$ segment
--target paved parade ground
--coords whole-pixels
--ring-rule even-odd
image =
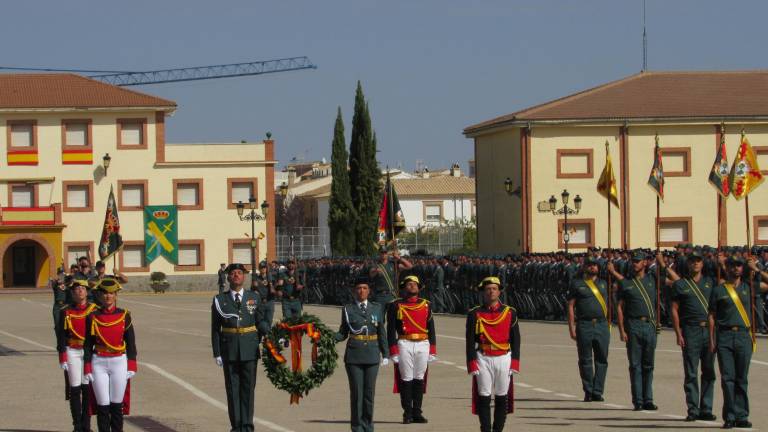
[[[564,425],[575,431],[608,430],[702,430],[719,428],[722,399],[719,378],[715,390],[716,422],[684,422],[685,407],[682,383],[681,355],[671,331],[663,331],[657,351],[654,393],[659,412],[632,412],[626,355],[615,328],[612,337],[605,402],[582,403],[575,344],[570,340],[564,323],[522,322],[521,373],[515,382],[516,412],[508,418],[506,431],[561,431]],[[132,387],[132,415],[126,418],[126,431],[224,431],[229,429],[222,371],[214,362],[210,346],[210,304],[213,293],[167,294],[162,295],[125,293],[120,296],[117,304],[132,311],[135,326],[139,365]],[[63,372],[58,368],[52,324],[50,294],[43,293],[0,294],[0,382],[3,388],[0,398],[0,431],[71,431],[68,404],[64,401]],[[470,380],[464,368],[464,316],[437,316],[436,323],[439,361],[430,367],[424,410],[430,424],[402,426],[399,398],[391,392],[393,377],[392,365],[383,368],[379,372],[375,409],[377,431],[479,431],[478,419],[470,413]],[[349,407],[347,380],[341,357],[336,371],[324,384],[295,406],[289,406],[289,394],[273,388],[259,363],[256,396],[256,429],[260,431],[347,431]],[[768,413],[764,410],[768,394],[768,339],[761,338],[751,364],[749,393],[755,430],[768,430]],[[340,321],[339,308],[307,306],[304,311],[314,314],[336,330]],[[343,355],[344,342],[336,348]],[[275,318],[280,316],[278,303]]]

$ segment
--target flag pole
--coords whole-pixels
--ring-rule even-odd
[[[607,212],[607,228],[608,230],[607,235],[608,247],[610,250],[612,246],[611,237],[611,202],[610,198],[613,185],[609,183],[608,188],[608,193],[606,194]],[[607,307],[608,311],[607,315],[609,328],[610,329],[612,322],[612,310],[613,288],[612,275],[609,271],[607,274],[608,299],[608,303]],[[609,143],[607,139],[605,143],[606,151],[606,162],[609,154]]]
[[[393,252],[396,253],[398,252],[394,226],[394,208],[392,191],[393,187],[391,182],[389,166],[387,168],[387,183],[386,188],[388,211],[388,222],[390,233],[392,237]],[[395,278],[394,282],[395,286],[395,290],[399,290],[399,262],[394,262],[394,274]],[[400,293],[398,292],[398,298]]]
[[[661,327],[660,313],[661,293],[661,283],[660,264],[656,262],[656,293],[657,297],[656,306],[656,330],[659,331]],[[656,197],[656,225],[655,229],[656,251],[656,256],[658,256],[660,249],[660,198],[657,192]],[[655,140],[656,147],[655,152],[655,159],[660,160],[659,138],[658,133],[656,133]],[[663,192],[663,183],[661,189]]]
[[[755,322],[756,314],[754,278],[750,271],[749,283],[750,289],[750,304],[751,320],[750,324],[751,336],[753,344],[753,351],[756,344],[756,338],[755,334],[756,329]],[[747,251],[746,251],[748,259],[751,259],[751,241],[750,218],[748,189],[744,197],[745,199],[745,219]],[[740,152],[741,150],[741,144],[744,143],[745,137],[745,132],[742,127],[741,134]]]

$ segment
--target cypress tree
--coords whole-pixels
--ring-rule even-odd
[[[344,135],[344,127],[340,106],[337,113],[334,129],[331,163],[332,167],[332,176],[331,193],[329,201],[329,207],[328,224],[330,232],[331,250],[334,255],[352,255],[355,251],[355,232],[350,228],[356,221],[354,208],[352,204],[349,174],[347,166],[348,153],[346,147]]]

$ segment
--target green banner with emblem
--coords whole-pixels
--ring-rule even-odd
[[[147,265],[152,262],[158,257],[162,255],[172,264],[178,264],[178,217],[177,208],[172,205],[166,205],[162,206],[145,206],[144,211],[144,229],[145,261]]]

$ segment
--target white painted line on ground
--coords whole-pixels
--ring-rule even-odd
[[[514,384],[521,387],[526,388],[531,388],[532,386],[528,384],[520,382],[515,382]]]
[[[201,312],[210,312],[210,310],[202,309],[183,308],[170,306],[160,305],[144,302],[133,300],[128,300],[123,298],[119,300],[121,302],[137,304],[156,308],[161,309],[166,309],[186,311]]]
[[[534,388],[531,390],[543,393],[552,393],[552,391],[550,390],[539,388]]]
[[[710,421],[700,420],[695,421],[698,423],[715,426],[721,424],[718,422]]]
[[[25,298],[20,299],[24,302],[52,309],[53,304],[47,304],[30,300],[26,298]]]
[[[685,419],[685,417],[683,416],[671,414],[663,414],[664,417],[675,419]]]
[[[155,327],[155,329],[180,334],[192,336],[205,338],[209,338],[210,334],[207,335],[195,332],[190,332],[178,330],[167,328],[163,328]]]
[[[615,404],[608,403],[604,403],[603,405],[611,408],[619,409],[623,409],[627,408],[626,406]]]
[[[576,398],[576,396],[568,394],[562,393],[555,393],[554,395],[559,397],[568,398]]]
[[[462,366],[454,366],[458,369],[465,372],[467,371],[466,367]]]
[[[768,366],[768,362],[766,362],[755,360],[751,360],[751,363],[753,363],[761,365]]]
[[[457,364],[452,362],[440,360],[440,361],[437,362],[440,363],[451,366],[455,366]]]
[[[204,392],[178,377],[153,364],[144,362],[138,362],[139,364],[152,370],[162,376],[177,384],[197,397],[213,406],[227,412],[227,405],[211,397]],[[52,351],[57,351],[54,347],[48,346],[23,337],[19,336],[0,330],[0,334],[7,336],[44,349]],[[295,432],[264,419],[254,417],[254,422],[266,427],[277,432]]]
[[[437,334],[437,337],[445,338],[450,339],[465,341],[465,338],[463,337],[459,337],[451,336],[447,335]]]

